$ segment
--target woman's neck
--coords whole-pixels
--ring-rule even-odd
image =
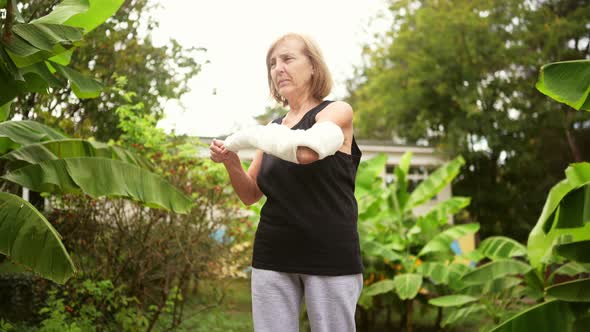
[[[321,101],[318,100],[309,96],[303,95],[297,98],[288,99],[289,111],[292,115],[297,117],[301,116],[314,107],[318,105]]]

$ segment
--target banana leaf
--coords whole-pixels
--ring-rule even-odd
[[[29,23],[42,23],[63,24],[74,15],[79,14],[85,12],[90,8],[88,0],[64,0],[53,8],[53,10],[48,14],[42,17],[32,21]]]
[[[542,211],[541,215],[529,236],[527,245],[527,249],[530,263],[536,268],[540,268],[541,264],[546,262],[551,255],[554,245],[560,236],[567,235],[575,242],[581,241],[590,240],[590,223],[577,221],[575,222],[583,226],[575,228],[558,228],[557,225],[561,223],[572,223],[572,221],[565,221],[559,220],[565,216],[576,215],[576,211],[562,211],[569,209],[574,208],[577,204],[571,204],[561,205],[562,200],[571,192],[590,184],[590,163],[573,163],[565,170],[566,178],[557,184],[551,189]],[[584,204],[590,204],[586,199]]]
[[[525,256],[527,253],[525,246],[512,239],[506,237],[500,236],[496,236],[494,237],[490,237],[481,242],[477,250],[484,256],[493,260],[509,258],[521,256]]]
[[[473,302],[479,300],[475,297],[470,296],[468,295],[457,294],[453,295],[443,296],[431,299],[428,302],[429,304],[440,307],[446,307],[461,306],[467,303]]]
[[[590,239],[585,241],[573,242],[569,243],[561,244],[555,246],[555,252],[559,255],[570,259],[580,263],[590,263]]]
[[[583,264],[576,262],[568,262],[557,269],[550,275],[549,280],[553,280],[556,275],[565,275],[573,277],[579,275],[583,273],[590,273],[590,264]]]
[[[147,159],[143,157],[116,146],[111,146],[101,142],[78,139],[64,139],[60,140],[47,141],[28,145],[12,151],[0,157],[12,162],[8,164],[8,169],[13,170],[31,164],[36,164],[48,160],[53,160],[65,158],[82,157],[98,157],[119,160],[153,171],[155,166]],[[10,166],[13,164],[19,165],[17,167]]]
[[[44,141],[69,138],[66,135],[56,130],[37,122],[28,120],[24,120],[22,121],[9,121],[0,123],[0,154],[4,154],[8,151],[18,148],[22,145],[26,145]]]
[[[92,157],[79,157],[54,160],[50,160],[20,168],[1,177],[37,192],[72,193],[85,193],[94,198],[103,196],[128,198],[144,203],[150,207],[162,208],[179,213],[187,213],[191,208],[192,204],[191,199],[166,181],[162,177],[131,164],[116,160]]]
[[[463,308],[457,308],[450,311],[441,323],[441,327],[445,327],[449,325],[453,325],[464,322],[470,319],[474,316],[486,311],[485,310],[485,306],[481,304],[473,304],[475,305],[470,305]]]
[[[475,223],[470,223],[472,224],[467,224],[455,226],[448,229],[436,236],[425,245],[419,253],[418,256],[423,256],[427,254],[439,252],[451,252],[451,247],[452,241],[462,237],[468,234],[473,234],[479,230],[479,224]]]
[[[449,281],[449,275],[450,271],[448,266],[445,264],[437,262],[425,262],[416,268],[416,272],[420,273],[425,277],[432,279],[433,282],[437,284],[447,284]]]
[[[577,110],[590,110],[590,60],[575,60],[573,61],[566,61],[547,64],[541,67],[539,80],[536,85],[537,89],[544,94],[557,101],[568,105]]]
[[[412,299],[416,296],[422,285],[422,276],[418,274],[407,273],[405,274],[396,275],[393,281],[394,287],[401,300]]]
[[[419,184],[411,194],[405,206],[405,210],[408,211],[419,205],[424,203],[433,197],[452,181],[459,173],[460,169],[465,162],[463,158],[460,156],[440,167],[427,178]]]
[[[570,332],[572,328],[575,317],[568,303],[560,301],[544,302],[533,307],[518,314],[491,330],[493,332],[512,332],[523,331],[546,332],[553,332],[557,331]]]
[[[8,256],[11,261],[25,266],[44,277],[62,284],[75,273],[75,267],[60,239],[60,235],[56,231],[40,212],[35,209],[30,203],[15,195],[8,193],[0,192],[0,253]]]
[[[569,302],[590,302],[590,278],[585,279],[581,279],[563,283],[552,286],[547,288],[546,292],[549,297]]]
[[[394,281],[390,279],[385,279],[372,284],[366,288],[366,294],[369,296],[373,296],[386,293],[392,291],[395,287]]]
[[[18,24],[13,26],[12,31],[31,45],[37,49],[52,52],[55,46],[62,43],[71,44],[82,39],[83,34],[81,29],[63,25],[38,23],[40,24]]]
[[[61,65],[57,63],[51,63],[58,73],[67,79],[71,84],[72,89],[76,96],[81,99],[94,98],[98,97],[103,88],[102,84],[95,80],[89,77],[85,76],[79,72],[68,67]]]
[[[484,284],[490,281],[510,275],[523,275],[530,271],[532,267],[522,262],[511,259],[504,259],[490,262],[479,267],[474,270],[467,273],[461,278],[463,282],[469,285],[473,285]]]
[[[454,215],[461,210],[469,205],[471,200],[469,197],[462,197],[456,196],[449,199],[439,203],[424,215],[419,217],[417,223],[421,225],[441,226],[447,224],[450,216]]]

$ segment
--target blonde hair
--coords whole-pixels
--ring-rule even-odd
[[[311,63],[314,71],[311,80],[310,92],[313,97],[319,100],[323,100],[331,91],[333,83],[331,74],[324,60],[323,56],[319,47],[315,41],[311,37],[295,33],[289,33],[282,36],[273,42],[267,52],[266,58],[267,74],[269,88],[271,96],[278,102],[284,106],[288,106],[288,101],[282,96],[281,96],[273,82],[270,72],[271,70],[271,56],[277,46],[285,40],[290,38],[297,39],[303,42],[304,46],[302,51],[305,56],[307,56]]]

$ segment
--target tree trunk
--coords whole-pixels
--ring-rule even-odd
[[[406,331],[409,332],[413,332],[413,322],[412,318],[413,312],[413,301],[411,300],[406,300]]]
[[[12,0],[8,0],[6,3],[6,17],[4,23],[4,29],[2,33],[2,38],[4,42],[9,42],[12,38],[12,28],[15,18],[14,10],[14,6],[12,2]]]
[[[575,138],[570,129],[571,118],[574,116],[572,112],[573,111],[566,111],[566,123],[564,127],[569,147],[575,162],[582,162],[583,158]]]
[[[443,309],[442,307],[438,307],[437,316],[434,328],[440,331],[442,331],[443,330],[441,326],[443,315]]]

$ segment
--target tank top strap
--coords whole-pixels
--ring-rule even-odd
[[[292,129],[307,129],[311,128],[316,121],[315,120],[316,115],[321,111],[333,101],[325,100],[307,112],[303,117]],[[283,119],[286,115],[283,115],[271,121],[274,123],[281,124]]]

